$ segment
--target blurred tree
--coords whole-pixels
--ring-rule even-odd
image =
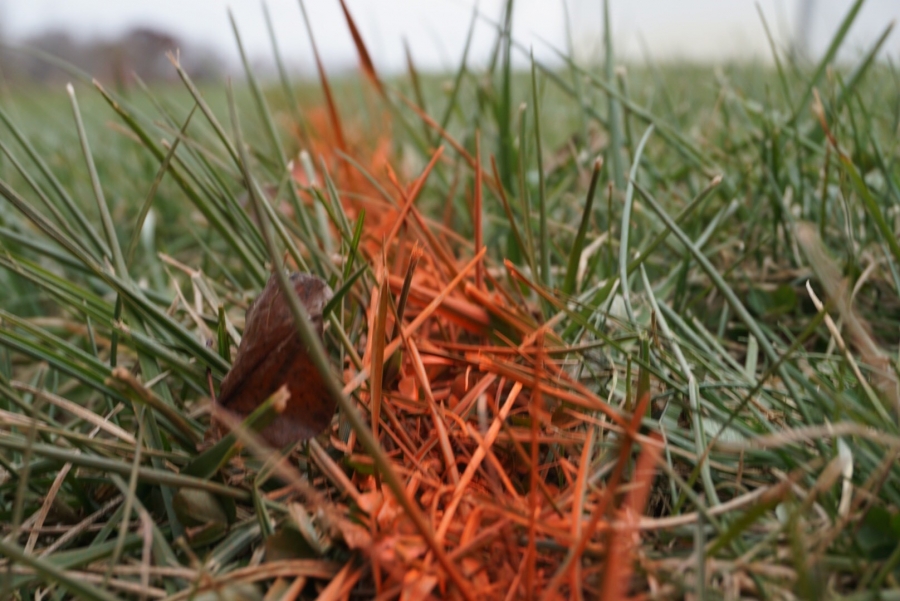
[[[134,83],[136,76],[147,82],[174,81],[178,77],[167,57],[168,52],[180,53],[182,64],[192,77],[199,80],[216,77],[224,71],[224,63],[214,52],[201,46],[185,44],[178,38],[166,32],[139,26],[112,40],[80,40],[62,30],[50,30],[28,37],[19,44],[19,51],[0,48],[0,65],[3,69],[2,75],[11,81],[25,81],[44,83],[68,79],[64,72],[40,56],[26,49],[34,49],[64,59],[101,81],[114,84],[118,87],[127,87]]]

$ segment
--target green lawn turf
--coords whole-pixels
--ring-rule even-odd
[[[459,71],[442,76],[411,73],[387,80],[388,101],[361,78],[334,82],[344,121],[365,133],[390,114],[392,156],[421,170],[439,137],[397,98],[400,93],[420,104],[472,155],[480,132],[485,171],[493,154],[510,207],[486,193],[483,211],[485,243],[492,266],[507,257],[547,294],[520,290],[547,318],[565,311],[555,330],[571,350],[572,373],[602,397],[629,408],[639,371],[650,374],[654,396],[643,429],[665,435],[666,448],[647,514],[661,520],[643,534],[637,592],[652,574],[666,598],[692,593],[718,598],[741,583],[745,595],[772,598],[900,598],[900,444],[896,404],[900,318],[900,189],[897,138],[900,115],[900,76],[892,63],[869,60],[877,45],[849,64],[795,65],[779,52],[776,65],[653,65],[617,70],[576,66],[511,73],[501,35],[496,60],[488,72]],[[102,92],[72,75],[92,165],[88,165],[65,87],[2,90],[0,177],[0,555],[16,560],[0,566],[0,598],[30,599],[44,586],[57,598],[137,598],[144,541],[140,523],[152,529],[152,565],[174,568],[149,580],[154,592],[174,593],[202,583],[201,572],[222,575],[247,564],[271,534],[304,531],[284,505],[259,495],[278,484],[273,476],[228,481],[193,463],[209,416],[196,410],[207,394],[207,370],[217,382],[226,371],[244,308],[264,284],[271,255],[241,196],[247,190],[241,167],[245,155],[254,183],[278,185],[278,201],[299,209],[276,233],[277,255],[287,252],[340,289],[346,278],[324,249],[350,255],[353,236],[338,239],[319,223],[331,218],[348,233],[331,189],[322,185],[318,210],[296,204],[282,165],[304,147],[290,124],[323,101],[317,83],[272,82],[258,98],[253,81],[236,84],[232,102],[223,81],[192,90],[187,83]],[[473,239],[470,199],[474,171],[449,146],[422,193],[419,209],[441,220],[450,194],[452,230]],[[366,336],[362,299],[376,280],[365,272],[332,324],[326,347],[337,362]],[[351,557],[344,541],[325,532],[313,512],[304,554],[327,571]],[[588,473],[601,477],[615,457],[607,440],[592,450]],[[158,188],[155,181],[171,145],[198,99],[202,98]],[[584,210],[596,159],[603,159],[589,215]],[[140,239],[138,222],[149,199],[153,226]],[[298,467],[314,481],[322,475],[303,457]],[[117,366],[153,387],[130,386]],[[110,418],[100,437],[89,414]],[[827,306],[819,313],[806,287],[807,282]],[[843,334],[838,341],[827,328],[826,312]],[[268,580],[235,595],[261,595]],[[50,527],[79,524],[70,538]],[[262,465],[250,455],[244,467],[253,475]],[[210,517],[232,513],[230,528]],[[37,518],[48,530],[30,536]],[[161,253],[196,271],[192,276]]]

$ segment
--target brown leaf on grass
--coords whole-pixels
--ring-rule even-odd
[[[245,330],[232,368],[222,381],[217,405],[245,418],[280,387],[286,384],[290,393],[290,398],[281,416],[259,433],[272,446],[283,446],[314,437],[329,424],[335,411],[335,403],[328,393],[322,376],[311,361],[308,352],[298,334],[287,302],[273,273],[260,295],[247,310]],[[322,279],[312,275],[298,272],[290,275],[290,281],[319,336],[323,335],[323,309],[334,293]]]

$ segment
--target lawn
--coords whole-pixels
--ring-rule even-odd
[[[359,38],[359,76],[259,82],[248,68],[242,81],[196,84],[172,61],[180,83],[111,89],[66,66],[73,85],[0,91],[0,599],[632,598],[900,599],[900,154],[900,75],[892,62],[875,59],[884,37],[847,64],[833,61],[856,12],[851,9],[820,63],[799,64],[773,45],[773,64],[618,66],[609,45],[600,65],[542,65],[513,71],[511,56],[529,54],[501,24],[489,68],[473,71],[464,55],[454,73],[419,74],[412,55],[408,74],[386,78],[375,71]],[[333,297],[284,296],[297,270],[323,278]],[[239,352],[274,358],[281,343],[293,349],[276,365],[249,363]],[[283,446],[268,434],[274,423],[297,439]],[[250,319],[261,307],[284,321]]]

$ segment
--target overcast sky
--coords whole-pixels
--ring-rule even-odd
[[[78,37],[113,37],[135,26],[148,26],[170,31],[186,41],[204,43],[236,63],[236,49],[228,18],[229,4],[237,20],[246,47],[253,58],[263,60],[272,55],[261,6],[258,0],[119,0],[0,0],[0,33],[13,41],[49,29],[65,30]],[[617,54],[621,60],[640,60],[649,54],[656,61],[683,58],[715,62],[740,57],[767,57],[771,56],[754,0],[610,0]],[[384,71],[404,70],[403,39],[409,43],[419,69],[446,70],[459,62],[475,2],[471,0],[346,0],[378,67]],[[803,1],[813,6],[809,38],[811,51],[822,53],[852,0],[758,0],[778,43],[786,47],[795,32]],[[536,56],[549,60],[554,55],[550,47],[566,48],[564,4],[558,0],[520,0],[516,2],[514,34],[519,41],[534,48]],[[331,67],[355,65],[356,57],[337,0],[307,0],[306,4],[321,53]],[[295,67],[309,68],[310,48],[297,0],[267,0],[284,58]],[[846,45],[851,55],[872,44],[890,22],[900,16],[900,0],[869,0],[863,7]],[[578,51],[584,56],[596,51],[602,43],[602,3],[598,0],[568,0],[568,7]],[[491,24],[479,22],[471,55],[477,60],[486,57],[495,33]],[[503,0],[481,0],[478,4],[485,15],[495,19],[501,14]],[[889,56],[900,55],[900,34],[894,33],[886,46]]]

